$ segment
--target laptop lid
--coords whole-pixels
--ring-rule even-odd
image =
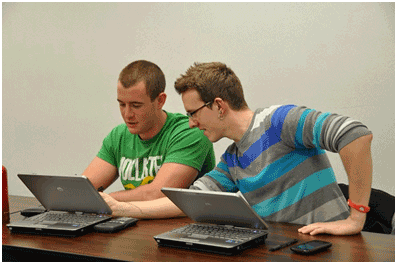
[[[87,177],[83,176],[56,176],[42,175],[18,174],[18,176],[31,192],[48,211],[57,211],[78,212],[87,213],[106,214],[111,215],[112,211],[105,201],[94,187]]]
[[[244,198],[239,193],[218,192],[173,188],[167,188],[165,187],[160,190],[177,206],[191,219],[196,222],[223,225],[229,225],[241,227],[260,229],[268,229],[268,225],[264,221],[252,208]]]

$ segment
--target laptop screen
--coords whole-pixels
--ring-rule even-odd
[[[262,229],[267,229],[268,227],[261,217],[255,212],[242,196],[236,193],[218,192],[212,192],[196,190],[172,188],[162,188],[162,192],[191,219],[196,222],[213,224],[226,225]]]

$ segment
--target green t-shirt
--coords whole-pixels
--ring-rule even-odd
[[[103,144],[97,156],[102,159],[117,167],[121,181],[125,189],[133,189],[141,185],[148,184],[154,179],[162,164],[167,163],[175,163],[184,164],[193,167],[199,171],[198,178],[210,171],[214,168],[215,164],[214,152],[212,144],[199,128],[189,129],[188,117],[177,113],[167,113],[167,117],[166,122],[159,133],[151,139],[147,140],[141,140],[139,136],[129,132],[126,124],[122,124],[114,128],[103,141]]]

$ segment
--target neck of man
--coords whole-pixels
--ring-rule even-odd
[[[236,142],[236,143],[239,142],[248,129],[251,123],[253,116],[254,116],[254,112],[248,108],[246,108],[246,109],[238,111],[230,111],[229,115],[228,116],[228,132],[226,137]]]
[[[160,111],[157,116],[157,117],[154,121],[150,130],[143,134],[139,134],[139,136],[141,139],[142,140],[149,140],[154,137],[160,132],[163,127],[165,123],[167,118],[167,114],[165,111],[161,110]]]

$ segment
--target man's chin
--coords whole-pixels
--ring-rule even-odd
[[[203,130],[203,134],[208,138],[210,142],[214,143],[220,140],[220,138],[216,138],[212,135],[211,137],[211,134],[206,131],[208,130]]]
[[[210,137],[209,139],[211,143],[215,143],[219,141],[221,139],[219,138],[211,139]]]
[[[139,134],[139,130],[135,128],[131,128],[127,126],[128,129],[131,134]]]

